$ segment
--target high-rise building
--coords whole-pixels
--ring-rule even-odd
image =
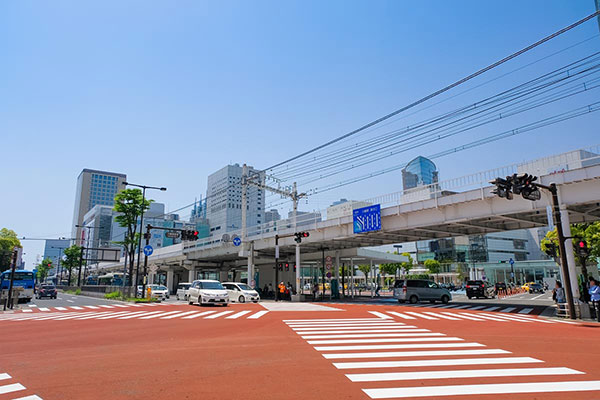
[[[238,164],[234,164],[225,167],[208,176],[206,207],[206,217],[210,224],[210,235],[219,238],[225,233],[242,229],[242,188],[241,181],[243,168]],[[259,225],[265,222],[264,209],[265,191],[255,186],[248,185],[247,192],[247,227]],[[263,173],[248,166],[248,176],[258,176],[255,180],[259,182],[263,181]]]
[[[75,199],[72,229],[72,238],[76,238],[76,244],[82,244],[82,229],[75,225],[82,225],[85,214],[97,205],[110,206],[114,206],[114,198],[117,192],[123,189],[123,184],[126,180],[125,174],[88,169],[83,169],[77,180],[76,195]]]
[[[406,190],[415,188],[422,186],[431,185],[438,182],[438,172],[434,163],[430,160],[422,156],[418,156],[408,163],[404,169],[402,169],[403,189]]]
[[[70,239],[57,239],[53,240],[45,240],[45,246],[44,250],[43,259],[47,258],[51,259],[54,265],[58,264],[58,259],[62,256],[64,249],[70,246]]]
[[[268,211],[265,211],[265,218],[264,222],[267,223],[281,220],[281,217],[277,209],[272,209]]]

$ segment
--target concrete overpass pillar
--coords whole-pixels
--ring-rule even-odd
[[[196,273],[195,269],[192,269],[188,271],[188,281],[189,283],[193,282],[196,278]]]
[[[337,282],[338,286],[338,290],[339,296],[341,299],[343,296],[343,287],[341,286],[339,270],[340,270],[340,262],[339,251],[335,251],[335,260],[336,258],[335,267],[335,278]]]
[[[565,249],[567,257],[567,265],[570,277],[572,291],[573,293],[573,298],[576,303],[580,296],[579,287],[577,278],[576,265],[573,250],[572,239],[566,239],[565,244]],[[570,220],[568,212],[566,205],[560,205],[561,213],[561,220],[563,227],[563,233],[565,237],[571,237]],[[560,278],[564,280],[564,277]]]
[[[166,281],[166,285],[168,289],[170,294],[172,294],[175,292],[173,286],[173,282],[174,272],[172,269],[168,269],[170,270],[167,270]]]
[[[247,284],[253,288],[256,288],[256,283],[255,281],[253,285],[254,277],[254,242],[250,242],[250,250],[247,258],[248,262],[247,269]]]
[[[226,270],[219,270],[219,280],[222,282],[226,282],[228,279],[228,271]]]

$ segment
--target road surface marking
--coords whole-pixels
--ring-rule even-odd
[[[544,393],[559,392],[582,391],[595,391],[600,390],[600,381],[568,381],[564,382],[542,382],[520,383],[488,384],[462,385],[435,386],[429,387],[425,386],[375,389],[362,389],[366,394],[373,399],[418,397],[430,397],[441,396],[464,395],[504,394],[515,393]]]
[[[311,319],[289,320],[284,320],[282,321],[286,323],[303,322],[336,322],[351,321],[355,322],[356,321],[377,321],[381,319],[377,318],[374,318],[370,317],[372,318],[368,318],[340,319]]]
[[[247,311],[242,311],[232,315],[226,317],[226,319],[236,319],[253,311],[249,310],[245,310]]]
[[[30,309],[25,309],[21,311],[24,313],[31,313],[34,311]]]
[[[294,330],[309,329],[318,329],[343,328],[358,328],[381,327],[389,327],[387,326],[396,327],[406,327],[406,324],[395,322],[397,323],[369,323],[347,324],[320,324],[316,325],[310,324],[289,324],[288,326]]]
[[[300,326],[298,325],[307,326],[311,326],[334,325],[354,325],[361,324],[365,325],[372,324],[388,324],[399,323],[390,319],[385,319],[375,318],[367,321],[345,321],[337,322],[333,321],[319,322],[287,322],[286,324],[289,326]]]
[[[517,313],[522,314],[529,314],[532,310],[533,312],[533,308],[525,308],[521,310]]]
[[[551,321],[534,317],[515,314],[511,314],[509,315],[502,315],[501,317],[522,322],[536,322],[550,324],[554,323],[556,321]]]
[[[106,308],[114,308],[114,306],[110,305],[99,305],[99,307]]]
[[[414,357],[445,356],[481,355],[500,354],[511,354],[511,352],[500,349],[482,349],[478,350],[451,350],[429,351],[415,351],[393,352],[380,352],[358,353],[336,353],[322,354],[323,357],[327,359],[342,359],[365,358],[382,358],[405,357]]]
[[[34,304],[30,304],[30,305],[27,306],[29,307],[38,307],[38,306]]]
[[[84,313],[81,313],[77,315],[66,318],[64,319],[72,319],[81,320],[94,319],[111,314],[111,312],[88,312]]]
[[[64,307],[54,307],[56,310],[65,311],[68,309]]]
[[[90,312],[86,312],[84,313],[70,313],[67,315],[57,316],[59,317],[54,318],[54,320],[62,320],[75,319],[75,318],[79,319],[83,317],[91,315],[96,316],[98,315],[98,313]]]
[[[401,318],[406,319],[416,319],[415,317],[400,313],[391,311],[388,311],[388,313]]]
[[[159,311],[155,313],[157,314],[143,316],[138,319],[152,319],[169,315],[177,313],[179,313],[179,311],[171,311],[169,312]]]
[[[380,318],[385,319],[391,319],[393,318],[389,316],[380,312],[374,311],[367,311],[370,313]]]
[[[539,360],[529,357],[499,357],[495,358],[472,358],[450,359],[435,359],[425,360],[403,361],[386,361],[362,362],[332,363],[337,369],[355,369],[378,368],[390,368],[413,367],[446,366],[471,365],[488,365],[530,363],[543,363],[544,361]]]
[[[498,315],[486,314],[482,314],[481,317],[484,318],[488,317],[499,318],[503,320],[513,321],[529,323],[530,322],[535,322],[535,320],[529,320],[525,318],[520,318],[516,316],[510,315]]]
[[[99,307],[97,306],[88,305],[83,307],[93,309],[99,309]]]
[[[12,400],[43,400],[43,399],[36,395],[29,395],[31,396],[27,396],[14,399]]]
[[[114,307],[121,307],[119,308],[129,307],[129,305],[117,304],[113,304]]]
[[[77,310],[81,310],[84,308],[77,306],[70,306],[69,308]]]
[[[50,309],[45,307],[41,307],[37,309],[41,310],[39,311],[45,311],[43,312],[47,311],[50,311]]]
[[[159,313],[161,313],[161,311],[150,311],[152,312],[146,311],[139,311],[141,312],[136,312],[126,316],[117,318],[118,319],[130,319],[135,318],[141,316],[147,316]]]
[[[498,306],[494,306],[492,307],[485,308],[481,311],[492,311],[502,308]]]
[[[471,305],[461,305],[463,306],[459,306],[454,309],[467,309],[471,307]]]
[[[320,327],[304,327],[296,328],[292,327],[293,330],[297,332],[315,331],[336,329],[337,330],[358,330],[381,329],[410,329],[401,324],[378,324],[380,325],[360,326],[339,326],[331,325]]]
[[[220,317],[234,312],[235,311],[223,311],[203,318],[206,319],[215,319]]]
[[[474,307],[470,307],[469,310],[479,310],[487,307],[489,306],[476,306]]]
[[[261,317],[269,312],[268,310],[262,310],[264,311],[260,311],[246,318],[249,319],[257,319]]]
[[[75,303],[73,302],[75,301],[67,299],[66,301],[71,303]]]
[[[205,311],[203,312],[198,312],[195,314],[184,317],[181,319],[192,319],[197,318],[201,316],[211,314],[217,312],[215,311]]]
[[[451,315],[455,317],[462,318],[475,321],[482,322],[480,321],[485,321],[485,319],[481,318],[480,318],[474,314],[467,314],[469,315],[462,313],[443,313],[446,314]]]
[[[336,328],[332,328],[332,330],[319,331],[311,332],[295,332],[301,335],[310,334],[310,335],[315,334],[340,334],[359,333],[363,334],[370,333],[406,333],[427,332],[431,332],[426,329],[379,329],[357,330],[339,330]]]
[[[483,344],[471,342],[465,343],[426,343],[396,344],[372,345],[359,345],[337,346],[329,346],[315,347],[315,350],[320,351],[340,351],[363,350],[397,350],[401,349],[434,348],[453,348],[476,347],[486,347]]]
[[[426,315],[414,312],[408,311],[406,313],[414,316],[430,320],[438,320],[438,318],[433,317]]]
[[[4,380],[13,378],[9,375],[10,374],[5,373],[0,373],[0,380]]]
[[[439,333],[394,333],[390,334],[386,333],[387,334],[358,334],[320,335],[314,335],[300,336],[304,339],[328,339],[359,338],[363,338],[402,337],[442,337],[446,335]]]
[[[169,315],[171,316],[162,317],[159,319],[171,319],[185,316],[191,314],[196,313],[196,311],[189,311],[185,312],[181,312],[177,314]]]
[[[373,382],[403,380],[417,380],[440,379],[465,378],[505,377],[522,376],[544,376],[585,374],[582,372],[564,367],[546,368],[518,368],[496,369],[455,370],[439,371],[402,372],[394,373],[383,373],[349,374],[345,375],[353,382]]]
[[[537,296],[531,299],[531,300],[535,300],[545,295],[546,294],[541,294]]]
[[[459,306],[457,305],[445,305],[437,307],[440,308],[447,309],[450,308],[455,308]]]
[[[426,314],[435,317],[450,320],[460,320],[460,318],[453,317],[451,313],[439,313],[427,312],[423,312],[423,314]],[[445,315],[443,314],[449,314],[452,316]]]
[[[476,319],[477,318],[481,318],[486,320],[490,320],[500,322],[507,322],[507,320],[506,319],[494,316],[488,316],[479,314],[475,314]],[[464,314],[462,313],[458,315],[474,316],[471,314]]]
[[[12,384],[0,386],[0,394],[12,393],[13,392],[22,390],[26,389],[24,386],[18,383],[14,383],[16,384]]]
[[[118,312],[109,312],[106,314],[97,318],[99,320],[111,319],[120,317],[121,316],[129,315],[130,313],[130,311],[120,311]]]
[[[308,340],[307,343],[312,345],[327,344],[348,344],[371,343],[383,343],[406,342],[430,342],[437,341],[463,341],[463,339],[456,337],[418,337],[414,338],[376,338],[354,339],[347,339],[325,340]]]
[[[499,310],[499,312],[503,312],[508,313],[516,309],[516,307],[509,307]]]

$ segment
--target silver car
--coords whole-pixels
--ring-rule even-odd
[[[433,303],[440,301],[446,305],[452,298],[451,293],[446,289],[441,287],[435,282],[426,280],[409,279],[405,280],[396,280],[394,287],[394,296],[401,304],[407,301],[414,304],[424,300],[427,300]]]

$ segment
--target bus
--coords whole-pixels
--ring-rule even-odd
[[[32,271],[24,270],[16,270],[14,274],[13,288],[18,287],[24,288],[19,295],[19,300],[23,299],[27,302],[31,301],[34,296],[35,280],[35,276]],[[0,289],[8,291],[10,285],[11,273],[10,269],[0,274]]]
[[[122,273],[107,273],[107,274],[99,276],[98,279],[98,285],[119,286],[123,286],[123,278],[124,274]]]
[[[91,275],[87,277],[85,281],[86,283],[84,284],[89,285],[98,285],[98,276],[96,275]]]

